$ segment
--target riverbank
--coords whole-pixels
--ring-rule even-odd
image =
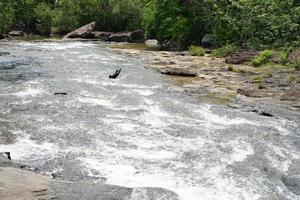
[[[115,51],[121,54],[135,57],[144,61],[148,67],[152,68],[160,72],[164,69],[184,69],[195,72],[199,75],[195,77],[183,77],[175,76],[169,78],[174,84],[193,94],[203,96],[221,103],[230,103],[238,100],[247,101],[275,101],[279,103],[285,103],[296,109],[300,109],[300,71],[292,68],[283,68],[278,65],[270,65],[257,68],[247,65],[230,65],[225,63],[225,59],[217,58],[213,58],[208,54],[202,57],[192,56],[186,51],[180,52],[158,51],[149,51],[141,45],[125,44],[107,44]]]

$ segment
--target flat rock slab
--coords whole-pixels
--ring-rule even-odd
[[[256,51],[242,51],[244,52],[239,52],[230,56],[225,59],[225,62],[228,64],[242,64],[246,62],[250,61],[259,53]]]
[[[49,183],[50,179],[46,177],[22,170],[20,170],[13,168],[0,168],[0,200],[21,200],[28,199],[33,200],[46,199],[50,199],[53,197],[50,193],[50,187]]]
[[[34,173],[14,168],[0,167],[0,200],[22,200],[26,199],[31,200],[49,200],[53,199],[66,200],[96,200],[148,200],[158,200],[162,199],[167,200],[179,200],[179,197],[173,192],[160,188],[130,188],[100,183],[82,181],[76,182],[56,180]]]
[[[112,33],[108,38],[109,41],[114,42],[130,42],[131,36],[132,35],[128,32],[121,32],[119,33]]]
[[[107,41],[109,37],[111,34],[111,32],[110,32],[95,31],[91,32],[91,33],[89,37],[92,39],[98,39],[102,40]]]
[[[198,72],[195,70],[184,68],[164,68],[159,70],[161,74],[177,76],[179,76],[194,77],[198,76]]]
[[[94,29],[96,24],[96,22],[91,22],[93,23],[90,23],[75,30],[65,35],[64,38],[85,38],[89,37],[89,36]]]

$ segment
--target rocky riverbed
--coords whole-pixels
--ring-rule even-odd
[[[287,104],[296,109],[300,108],[300,71],[292,68],[282,68],[277,65],[272,65],[259,68],[255,68],[246,64],[242,65],[230,65],[225,63],[225,59],[213,58],[208,54],[203,57],[190,56],[189,52],[152,51],[148,50],[145,46],[141,45],[127,44],[109,44],[119,53],[139,58],[148,64],[147,66],[156,69],[160,72],[170,69],[177,71],[188,70],[190,74],[198,74],[194,77],[170,77],[170,81],[179,86],[182,90],[189,91],[197,95],[203,96],[223,103],[230,102],[234,102],[242,100],[243,102],[256,101],[260,102],[265,101],[276,101],[279,103]]]

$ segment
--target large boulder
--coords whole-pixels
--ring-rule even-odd
[[[90,38],[94,39],[98,39],[102,40],[107,41],[109,37],[111,34],[110,32],[93,31],[92,33],[91,31]]]
[[[130,42],[130,37],[131,39],[130,35],[132,35],[128,32],[120,32],[118,33],[112,33],[108,38],[109,41],[114,42]]]
[[[13,37],[18,37],[25,36],[25,33],[22,31],[10,31],[8,34],[8,36]]]
[[[93,30],[94,30],[96,23],[97,22],[94,22],[90,23],[75,30],[65,35],[64,38],[88,38]]]
[[[130,42],[137,43],[144,43],[145,39],[144,35],[145,35],[144,31],[142,30],[137,30],[130,33]]]
[[[175,67],[177,68],[171,67],[167,67],[159,70],[161,74],[177,76],[179,76],[194,77],[198,76],[198,72],[195,70],[190,69],[186,68],[181,68]]]

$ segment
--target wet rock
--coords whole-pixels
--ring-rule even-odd
[[[91,32],[91,33],[89,37],[93,39],[98,39],[102,40],[107,41],[109,37],[111,34],[111,32],[104,32],[98,31],[95,31]]]
[[[237,91],[237,93],[248,97],[254,97],[259,98],[269,96],[269,94],[265,91],[259,89],[251,88],[239,88]]]
[[[282,181],[287,188],[292,192],[297,195],[300,195],[300,177],[294,176],[296,177],[290,176],[284,176],[283,178],[282,176]]]
[[[94,30],[96,23],[97,22],[94,22],[90,23],[75,30],[65,35],[64,38],[88,38],[93,30]]]
[[[147,47],[154,48],[159,47],[159,42],[157,40],[153,39],[149,40],[147,40],[146,39],[145,44]]]
[[[109,75],[109,78],[112,79],[116,79],[119,75],[121,71],[121,69],[118,69],[118,71],[117,69],[113,75]]]
[[[8,36],[14,37],[18,37],[25,36],[25,33],[22,31],[10,31],[8,34]]]
[[[110,185],[93,183],[81,182],[72,183],[64,182],[54,182],[51,186],[51,187],[54,191],[58,199],[63,200],[83,200],[81,199],[90,200],[126,200],[130,199],[133,189],[124,187]]]
[[[181,76],[194,77],[198,76],[198,72],[194,70],[185,68],[173,68],[169,67],[171,68],[167,68],[159,69],[159,70],[161,73],[162,74],[168,75]]]
[[[137,43],[144,43],[145,39],[144,36],[145,34],[143,30],[137,30],[130,33],[130,42]]]
[[[114,42],[130,42],[130,33],[126,32],[121,32],[117,33],[112,33],[108,38],[109,41]]]
[[[4,39],[4,35],[0,34],[0,40],[3,39]]]
[[[242,51],[244,52],[239,52],[235,54],[231,55],[231,56],[226,58],[225,61],[228,64],[242,64],[246,62],[250,61],[259,53],[256,51]]]
[[[0,168],[0,185],[5,187],[1,188],[0,194],[1,200],[22,199],[40,200],[41,199],[49,200],[54,197],[49,187],[49,179],[40,175],[35,174],[31,172],[26,171],[13,168]]]
[[[148,200],[156,200],[160,199],[167,200],[179,200],[179,199],[178,195],[171,191],[160,188],[137,188],[135,189],[134,189],[131,195],[131,199]]]
[[[253,109],[255,110],[250,110],[250,112],[253,112],[266,117],[273,117],[275,116],[271,114],[263,111],[257,110]]]
[[[63,92],[58,92],[54,93],[54,95],[67,95],[69,93]]]
[[[204,47],[208,48],[206,47],[212,47],[214,42],[214,39],[213,34],[205,34],[201,41],[201,43]]]
[[[280,99],[280,100],[289,101],[299,101],[300,99],[300,92],[299,90],[295,90],[293,91],[289,91],[282,95]]]
[[[7,157],[7,156],[2,153],[0,153],[0,167],[14,167],[15,165],[12,161],[12,160]]]
[[[8,52],[0,52],[0,56],[5,56],[11,54]]]

